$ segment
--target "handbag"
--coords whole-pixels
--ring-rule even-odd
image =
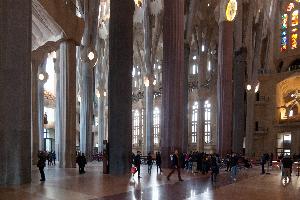
[[[132,168],[131,166],[131,173],[134,174],[137,172],[137,168],[133,166]]]

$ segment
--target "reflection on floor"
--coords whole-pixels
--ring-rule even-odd
[[[216,184],[212,185],[209,175],[191,174],[193,173],[183,172],[183,182],[178,182],[176,174],[172,176],[170,181],[167,181],[165,174],[158,175],[153,167],[151,176],[147,174],[147,167],[143,166],[140,180],[135,177],[128,176],[116,177],[105,175],[100,172],[102,168],[98,163],[89,163],[85,174],[81,175],[78,174],[78,169],[60,169],[52,166],[46,169],[46,183],[39,183],[39,174],[37,169],[33,169],[32,184],[24,185],[18,187],[0,188],[0,200],[102,200],[156,200],[160,199],[165,200],[201,199],[206,200],[214,199],[223,200],[263,200],[267,199],[278,200],[295,200],[300,198],[300,178],[294,175],[290,184],[285,187],[282,186],[280,180],[280,174],[278,170],[271,171],[271,175],[259,175],[259,169],[242,170],[239,174],[237,182],[232,182],[229,176],[226,172],[222,171]]]

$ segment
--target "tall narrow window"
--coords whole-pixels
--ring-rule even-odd
[[[135,110],[133,114],[133,145],[139,144],[138,143],[138,138],[140,130],[140,114],[138,110]]]
[[[205,137],[204,139],[205,143],[210,143],[211,141],[211,105],[209,101],[207,101],[209,100],[205,101],[204,107],[205,113],[205,117],[204,121],[205,119],[204,125],[205,123],[204,132],[204,137]]]
[[[211,71],[211,64],[210,60],[208,60],[207,65],[207,70],[210,71]]]
[[[282,5],[281,11],[280,24],[280,50],[282,53],[287,51],[289,50],[293,50],[298,48],[299,38],[298,33],[299,35],[299,16],[300,0],[293,0],[295,1],[286,2],[282,1],[281,5]]]
[[[141,114],[141,125],[140,129],[141,131],[140,130],[141,134],[140,140],[142,140],[138,143],[141,144],[143,143],[144,135],[144,109],[142,109]]]
[[[193,104],[192,111],[192,143],[196,143],[197,141],[197,133],[198,117],[198,102],[196,102]]]
[[[159,142],[160,125],[160,112],[158,108],[156,107],[153,112],[153,120],[154,136],[154,144],[158,144]]]

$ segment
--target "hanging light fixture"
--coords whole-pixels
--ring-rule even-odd
[[[39,80],[43,81],[45,78],[44,74],[42,73],[41,72],[38,76]]]
[[[89,52],[88,56],[89,60],[93,60],[95,57],[94,53],[92,51],[90,52]]]
[[[246,87],[246,88],[249,92],[252,88],[252,87],[249,83]]]

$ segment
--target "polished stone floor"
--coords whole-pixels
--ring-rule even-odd
[[[45,170],[47,180],[44,184],[39,182],[39,174],[37,169],[33,169],[32,182],[33,183],[16,187],[0,187],[0,200],[102,200],[159,200],[157,199],[168,200],[198,199],[209,200],[213,199],[222,200],[263,200],[267,199],[278,200],[293,200],[300,199],[300,179],[294,174],[292,178],[292,182],[288,185],[283,187],[280,181],[280,172],[277,170],[271,171],[271,175],[259,175],[259,168],[240,171],[236,182],[231,181],[230,177],[227,172],[222,171],[216,184],[212,184],[208,175],[193,174],[188,172],[182,172],[183,182],[178,182],[176,174],[172,176],[170,181],[167,181],[165,174],[157,175],[154,167],[151,177],[147,173],[147,167],[143,165],[142,170],[141,179],[133,178],[130,175],[119,177],[104,175],[100,172],[102,166],[96,163],[89,163],[85,174],[79,175],[77,169],[60,169],[56,167],[49,167]]]

